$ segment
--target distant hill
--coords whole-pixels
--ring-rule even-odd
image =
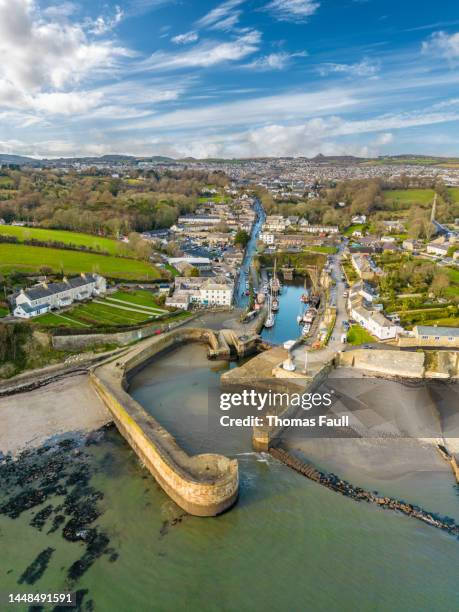
[[[381,156],[374,158],[366,158],[349,155],[335,156],[327,156],[319,154],[311,158],[305,156],[289,157],[291,156],[240,158],[201,158],[187,157],[178,159],[166,156],[136,156],[115,154],[98,156],[48,158],[38,159],[26,156],[0,153],[0,164],[9,164],[43,166],[53,166],[77,163],[89,165],[101,163],[126,164],[141,162],[173,164],[201,162],[234,164],[255,161],[260,162],[278,160],[303,160],[321,164],[344,165],[373,164],[377,165],[388,164],[442,165],[459,164],[459,157],[447,157],[413,154],[408,154]]]
[[[12,164],[23,165],[27,164],[40,165],[42,164],[42,160],[35,159],[30,157],[18,155],[0,153],[0,164]]]

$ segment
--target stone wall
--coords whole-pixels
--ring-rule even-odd
[[[413,352],[406,352],[391,350],[363,349],[358,349],[340,352],[337,357],[339,365],[344,366],[352,367],[378,375],[391,377],[422,378],[424,375],[424,363],[425,357],[423,353]]]
[[[148,325],[139,329],[103,334],[93,333],[73,335],[60,335],[53,336],[52,341],[53,347],[57,350],[67,350],[72,351],[79,350],[83,350],[89,347],[109,345],[115,344],[120,346],[124,346],[153,336],[158,333],[158,330],[162,331],[166,328],[173,329],[189,322],[192,318],[184,320],[181,320],[166,326],[160,323]]]
[[[129,377],[157,353],[177,344],[188,342],[203,342],[213,345],[217,342],[215,335],[208,330],[183,328],[152,339],[129,354],[94,369],[91,373],[91,379],[97,391],[110,411],[119,430],[166,493],[184,510],[196,516],[214,516],[231,507],[236,501],[238,494],[238,463],[221,455],[209,454],[189,456],[181,449],[172,435],[168,432],[127,393]]]

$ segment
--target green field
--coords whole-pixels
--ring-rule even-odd
[[[363,224],[355,224],[350,226],[344,231],[344,235],[347,236],[351,236],[354,231],[358,231],[362,232],[366,229],[367,225]]]
[[[332,246],[319,246],[321,245],[317,246],[306,247],[305,250],[308,251],[327,254],[334,254],[336,253],[338,249],[336,247]]]
[[[445,268],[450,280],[450,285],[445,292],[446,296],[450,297],[459,296],[459,270],[452,268]]]
[[[434,198],[434,191],[431,189],[408,189],[404,190],[388,190],[384,192],[384,197],[386,201],[396,203],[408,208],[410,206],[414,204],[428,205],[432,203]]]
[[[70,327],[121,326],[133,325],[149,321],[167,313],[167,311],[157,306],[151,293],[147,291],[140,291],[130,292],[118,291],[102,299],[82,304],[64,312],[56,313],[48,313],[33,320],[41,325],[53,327]]]
[[[15,236],[21,242],[25,240],[35,239],[45,242],[53,241],[80,246],[84,246],[95,251],[103,251],[115,255],[123,252],[124,244],[115,240],[81,233],[66,231],[48,229],[2,225],[0,227],[0,235],[4,235]]]
[[[13,186],[14,184],[12,180],[9,176],[0,176],[0,188],[9,188]]]
[[[180,272],[173,266],[170,264],[166,264],[165,263],[164,268],[170,272],[173,277],[180,276]]]
[[[368,343],[372,343],[377,340],[362,327],[357,324],[350,327],[347,336],[347,343],[353,345],[358,345]]]
[[[215,194],[211,196],[202,196],[198,198],[198,202],[201,203],[213,202],[220,203],[231,201],[229,200],[232,199],[228,196],[220,194]]]
[[[155,297],[151,292],[142,290],[130,291],[129,292],[120,290],[115,292],[107,297],[107,299],[116,300],[121,300],[127,304],[127,305],[132,304],[141,308],[159,310],[165,313],[165,309],[157,304]]]
[[[9,312],[8,308],[4,307],[5,306],[0,306],[0,319],[10,313]]]
[[[455,202],[459,202],[459,188],[449,188],[448,190],[454,201]]]
[[[140,280],[151,280],[161,277],[158,269],[147,262],[110,256],[106,256],[90,253],[55,249],[51,248],[22,245],[0,243],[0,273],[6,274],[16,271],[34,274],[39,273],[41,268],[45,266],[50,268],[56,273],[63,273],[68,275],[77,274],[81,272],[96,273],[112,278]]]

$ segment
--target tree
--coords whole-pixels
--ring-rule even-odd
[[[235,236],[234,243],[236,245],[240,246],[241,248],[245,248],[250,240],[250,234],[245,230],[238,230]]]
[[[195,267],[191,267],[186,271],[185,276],[188,277],[199,277],[200,275],[199,269]]]
[[[431,292],[436,296],[439,297],[443,295],[449,286],[450,282],[448,275],[443,271],[436,274],[432,281],[430,288]]]

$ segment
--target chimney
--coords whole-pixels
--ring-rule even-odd
[[[84,278],[82,279],[86,280],[86,276],[85,273],[81,272],[80,274],[81,278]]]
[[[48,289],[48,286],[46,278],[43,282],[42,280],[42,286],[46,289]]]
[[[63,281],[65,284],[69,284],[68,278],[65,276],[63,277]]]

